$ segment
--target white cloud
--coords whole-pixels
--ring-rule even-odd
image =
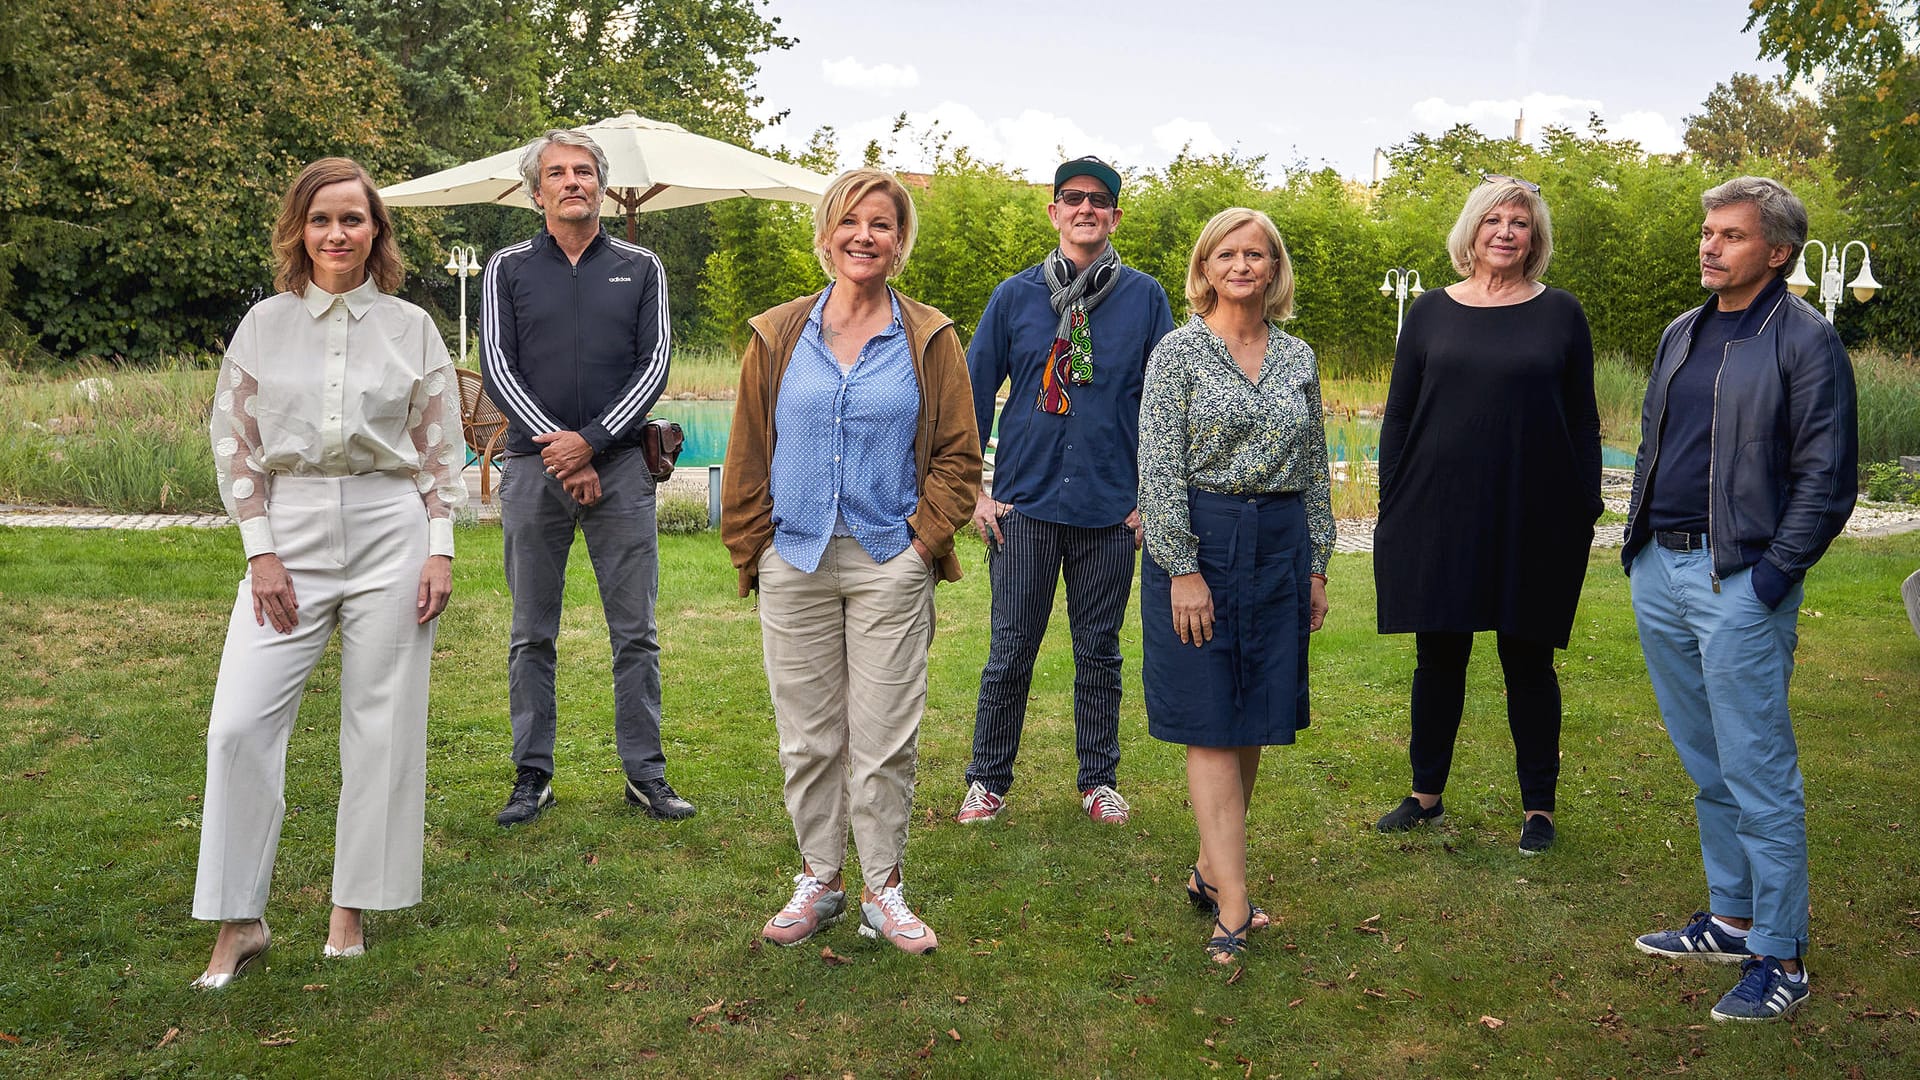
[[[870,141],[879,141],[887,166],[908,170],[930,171],[939,152],[964,147],[974,159],[1003,164],[1024,175],[1044,181],[1062,159],[1091,153],[1125,165],[1142,164],[1140,146],[1119,144],[1087,131],[1069,117],[1030,108],[1013,117],[985,118],[970,107],[947,100],[929,110],[906,113],[906,126],[897,132],[895,117],[881,117],[849,123],[837,131],[842,165],[860,162]]]
[[[1227,144],[1217,136],[1210,123],[1177,117],[1152,129],[1151,133],[1156,147],[1170,157],[1178,154],[1184,149],[1197,156],[1207,156],[1225,153]]]
[[[1636,139],[1648,153],[1670,153],[1682,149],[1682,132],[1660,112],[1634,111],[1615,116],[1609,115],[1602,100],[1536,92],[1521,99],[1477,100],[1458,104],[1436,97],[1416,102],[1409,110],[1419,130],[1434,136],[1455,124],[1466,123],[1485,135],[1496,138],[1511,138],[1514,121],[1524,109],[1525,138],[1536,145],[1541,131],[1549,125],[1569,128],[1585,136],[1591,114],[1599,113],[1611,139]]]
[[[821,64],[822,76],[828,85],[868,92],[883,92],[919,86],[920,78],[917,68],[911,65],[899,66],[888,62],[870,66],[863,64],[853,57],[849,56],[839,60],[823,60]]]
[[[1679,129],[1661,113],[1649,111],[1636,111],[1623,114],[1616,120],[1611,118],[1606,121],[1610,137],[1636,140],[1647,153],[1673,153],[1684,149],[1683,131]]]
[[[1526,136],[1531,142],[1544,126],[1557,125],[1585,132],[1589,113],[1603,111],[1603,103],[1598,100],[1535,92],[1521,99],[1479,100],[1456,104],[1441,98],[1428,98],[1414,104],[1409,110],[1419,128],[1429,134],[1437,134],[1456,124],[1467,123],[1489,137],[1511,138],[1514,121],[1524,108]]]

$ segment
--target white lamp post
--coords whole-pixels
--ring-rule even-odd
[[[473,245],[454,244],[451,248],[449,258],[444,268],[448,274],[458,278],[460,295],[459,336],[460,358],[463,362],[467,354],[467,295],[466,279],[479,273],[483,266]]]
[[[1817,245],[1821,248],[1823,270],[1819,285],[1819,302],[1824,306],[1826,319],[1831,323],[1836,309],[1844,298],[1845,260],[1852,246],[1861,246],[1862,256],[1859,275],[1845,288],[1851,288],[1856,299],[1864,304],[1882,287],[1872,276],[1869,250],[1862,240],[1849,241],[1842,246],[1837,257],[1827,243],[1810,239],[1802,250],[1794,272],[1787,278],[1787,286],[1796,295],[1805,296],[1814,284],[1805,270],[1806,249]]]
[[[1424,292],[1418,272],[1404,268],[1394,267],[1387,271],[1379,290],[1383,296],[1397,299],[1396,334],[1396,343],[1403,325],[1406,302],[1409,296],[1417,297]]]

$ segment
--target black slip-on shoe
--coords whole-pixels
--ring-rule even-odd
[[[1444,814],[1443,802],[1438,801],[1430,808],[1423,808],[1418,799],[1409,796],[1376,823],[1376,830],[1382,833],[1404,832],[1423,824],[1440,822]]]

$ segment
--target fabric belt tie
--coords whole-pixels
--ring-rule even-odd
[[[1233,700],[1236,708],[1242,711],[1265,712],[1267,695],[1264,683],[1253,669],[1253,658],[1264,655],[1265,644],[1264,623],[1260,619],[1243,617],[1247,604],[1245,588],[1231,589],[1231,613],[1235,635],[1235,655],[1233,659]],[[1227,560],[1229,581],[1252,581],[1256,567],[1260,526],[1260,504],[1257,498],[1235,497],[1238,513],[1235,527],[1228,540]],[[1249,702],[1249,695],[1257,695],[1259,700]]]
[[[1657,545],[1668,550],[1684,552],[1708,549],[1708,534],[1656,530],[1653,535],[1654,540]]]

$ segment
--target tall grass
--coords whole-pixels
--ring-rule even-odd
[[[1618,350],[1596,354],[1594,369],[1595,394],[1604,445],[1633,449],[1639,445],[1641,412],[1648,380],[1648,365]]]
[[[184,357],[167,367],[133,370],[97,364],[78,365],[59,376],[0,376],[0,422],[5,424],[5,437],[0,439],[0,502],[85,506],[123,512],[216,512],[220,508],[207,427],[215,374],[198,357]]]
[[[1920,454],[1920,361],[1869,346],[1851,353],[1858,399],[1859,461],[1863,464],[1892,460],[1903,454]],[[1611,446],[1637,447],[1640,437],[1640,412],[1647,385],[1648,363],[1616,350],[1596,356],[1595,383],[1604,440]]]
[[[1902,455],[1920,454],[1920,361],[1911,356],[1897,356],[1880,349],[1863,349],[1853,355],[1858,397],[1858,415],[1861,464],[1891,461]]]
[[[668,395],[677,397],[689,393],[700,398],[734,398],[740,371],[740,360],[737,355],[722,347],[692,347],[675,350],[671,363],[667,391]]]

